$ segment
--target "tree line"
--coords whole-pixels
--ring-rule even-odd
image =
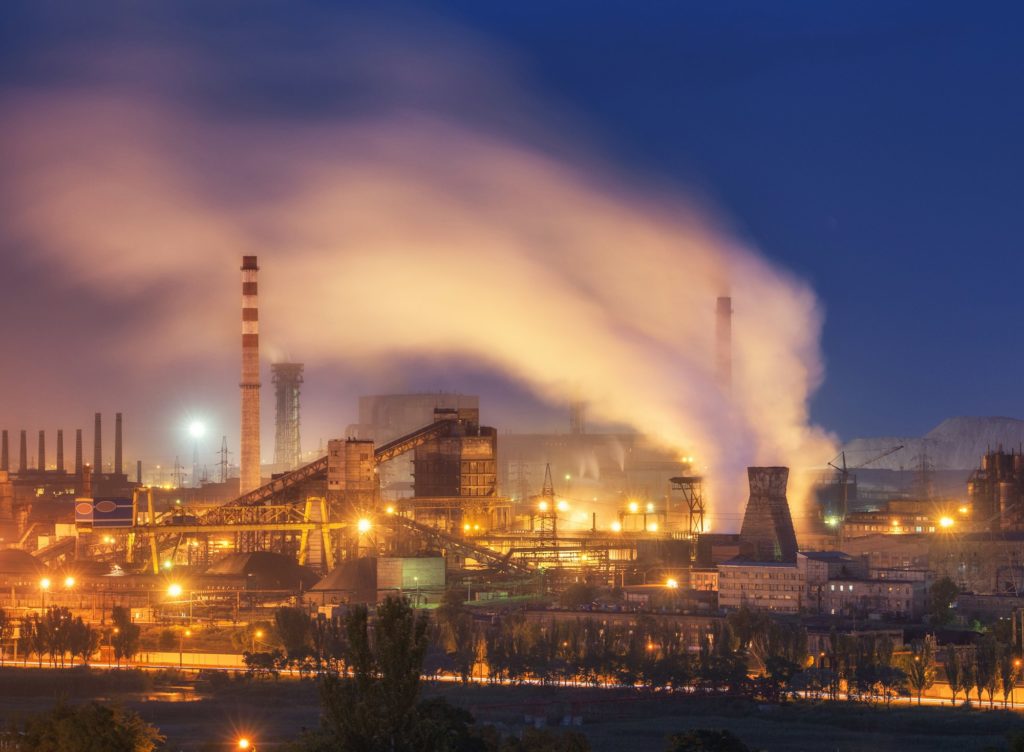
[[[23,664],[34,658],[39,667],[46,663],[55,668],[74,664],[76,660],[83,664],[88,663],[99,648],[104,636],[103,632],[77,616],[64,606],[52,606],[39,613],[29,613],[17,619],[0,608],[0,644],[15,643],[20,650]],[[112,625],[107,631],[106,637],[114,653],[116,661],[129,660],[137,653],[140,641],[140,628],[132,622],[129,609],[116,605],[112,611]],[[5,659],[5,653],[0,650],[0,666]]]

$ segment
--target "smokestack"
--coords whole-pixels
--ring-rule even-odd
[[[91,471],[95,474],[102,474],[102,443],[101,420],[101,413],[95,413],[94,432],[94,460]]]
[[[21,430],[20,435],[20,446],[19,469],[19,474],[23,474],[27,472],[27,430]]]
[[[88,465],[84,465],[82,471],[82,498],[93,498],[92,483],[92,470]]]
[[[240,469],[240,493],[245,493],[259,486],[260,482],[260,409],[258,299],[257,276],[259,269],[256,256],[243,256],[241,269],[242,283],[242,364],[240,388],[241,392],[241,446]]]
[[[58,428],[57,435],[56,462],[57,464],[56,468],[58,472],[65,472],[63,439],[63,430]]]
[[[718,297],[716,308],[716,380],[720,388],[725,392],[731,391],[732,373],[731,346],[731,318],[732,314],[731,297]]]
[[[123,424],[122,417],[122,413],[119,412],[115,414],[115,447],[114,474],[119,477],[122,473],[122,452],[123,448],[122,439],[122,428]]]
[[[38,468],[41,472],[46,470],[45,443],[45,431],[40,429],[38,437],[38,453],[37,457],[38,461]]]
[[[141,486],[142,484],[142,460],[137,460],[136,471],[136,483]]]
[[[9,471],[9,453],[8,432],[5,428],[2,432],[2,438],[0,446],[0,471]]]
[[[82,429],[76,429],[75,467],[75,475],[79,477],[83,474],[83,436]]]

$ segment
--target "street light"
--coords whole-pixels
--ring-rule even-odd
[[[168,595],[174,598],[180,597],[183,593],[183,589],[181,585],[176,583],[172,583],[172,584],[168,586],[167,591]]]
[[[666,587],[670,589],[678,589],[679,585],[678,581],[673,578],[668,578],[666,582]]]
[[[179,638],[179,669],[181,669],[183,665],[183,643],[185,638],[190,637],[192,633],[190,629],[185,629],[180,633]]]
[[[367,533],[371,528],[371,521],[366,518],[360,518],[357,523],[357,529],[359,533]]]
[[[252,636],[252,653],[256,653],[256,643],[257,639],[263,639],[263,634],[262,630],[256,630]]]
[[[64,584],[65,588],[69,589],[73,588],[76,582],[75,577],[69,575],[69,576],[65,577]]]
[[[244,737],[238,739],[237,748],[244,750],[254,749],[251,744],[250,740]]]

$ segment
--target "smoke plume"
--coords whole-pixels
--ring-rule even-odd
[[[127,368],[156,368],[237,357],[237,268],[241,254],[260,256],[262,329],[267,346],[300,355],[310,371],[320,364],[384,367],[410,355],[491,368],[555,403],[581,397],[594,419],[629,424],[683,455],[694,455],[712,485],[713,510],[741,511],[744,500],[743,469],[749,464],[818,465],[830,455],[830,438],[808,422],[808,398],[822,377],[819,347],[821,312],[812,290],[731,235],[687,197],[610,167],[578,146],[577,134],[545,127],[543,111],[501,66],[489,60],[475,41],[449,46],[444,61],[420,54],[401,39],[384,55],[357,48],[344,54],[349,73],[380,96],[294,118],[244,105],[229,114],[181,91],[196,73],[223,82],[241,74],[197,53],[137,61],[129,55],[100,56],[95,73],[76,83],[5,94],[0,194],[9,237],[31,252],[33,262],[61,271],[77,293],[101,298],[114,289],[126,300],[116,342]],[[719,295],[733,296],[733,390],[726,394],[715,384],[714,302]],[[305,66],[278,59],[279,75],[304,79]]]

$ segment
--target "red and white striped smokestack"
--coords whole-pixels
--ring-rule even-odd
[[[731,391],[732,375],[731,334],[731,320],[732,314],[731,297],[717,297],[716,314],[716,380],[720,388],[726,392]]]
[[[260,399],[258,298],[257,275],[259,269],[256,256],[243,256],[241,269],[242,281],[242,347],[241,394],[241,445],[240,468],[240,493],[245,493],[260,486]]]

